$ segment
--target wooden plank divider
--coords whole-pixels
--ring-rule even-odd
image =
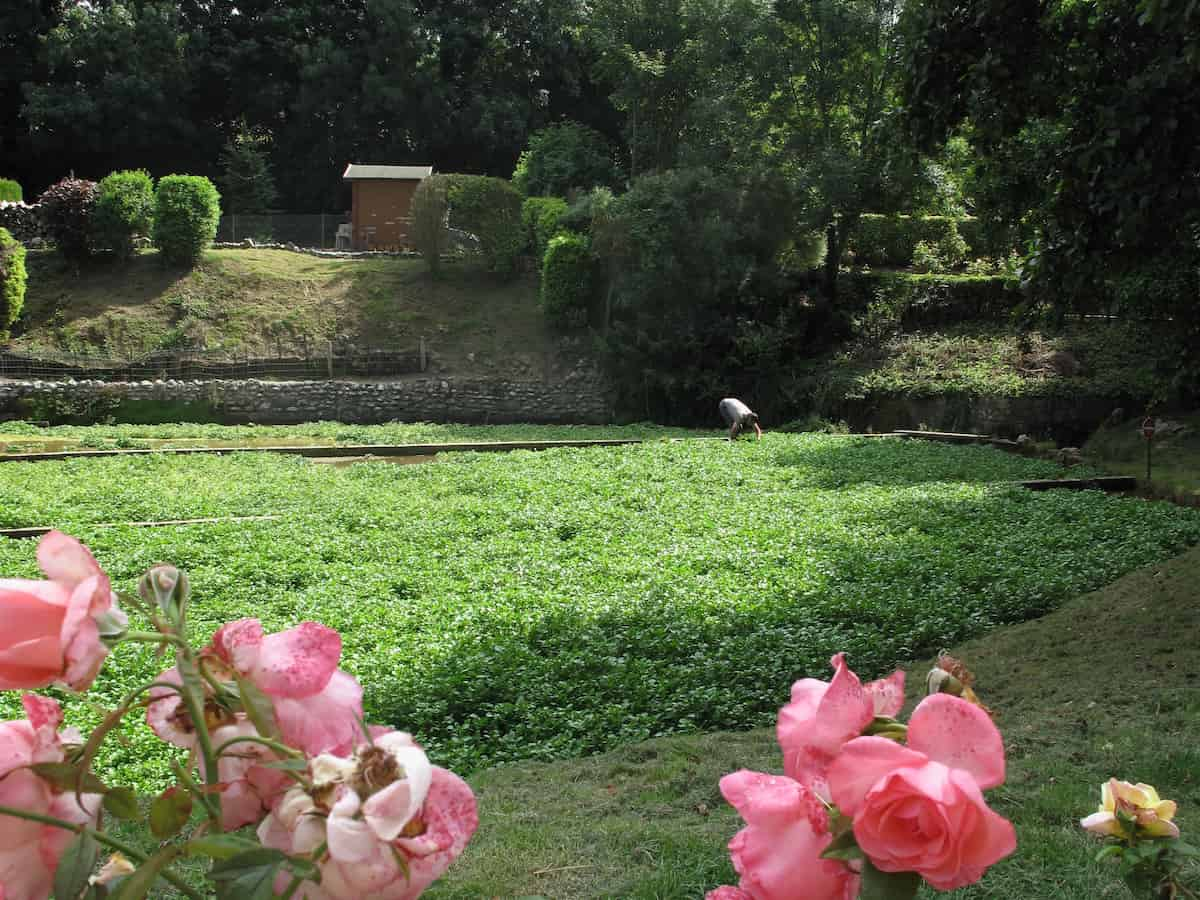
[[[203,518],[172,520],[105,523],[96,523],[83,526],[89,528],[144,527],[175,526],[184,525],[230,523],[258,521],[274,521],[284,518],[278,515],[262,515],[257,516]],[[40,537],[54,529],[50,526],[32,526],[28,527],[0,529],[0,537],[20,539]]]

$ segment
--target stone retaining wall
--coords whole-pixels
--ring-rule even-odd
[[[0,381],[0,418],[22,416],[49,417],[49,413],[36,414],[37,409],[49,410],[60,418],[70,418],[73,411],[108,411],[120,418],[121,405],[132,403],[194,404],[210,408],[214,418],[227,423],[287,424],[330,419],[350,423],[377,423],[396,420],[483,423],[511,422],[601,424],[611,421],[610,392],[600,373],[576,370],[557,383],[460,378],[428,378],[381,382],[345,381],[275,381],[241,380],[104,382],[98,381]]]

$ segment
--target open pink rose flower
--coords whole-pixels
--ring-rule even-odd
[[[777,725],[777,738],[784,754],[784,770],[789,777],[814,790],[824,799],[830,799],[825,772],[844,744],[860,735],[876,716],[896,717],[903,706],[904,690],[904,673],[898,670],[891,676],[864,685],[845,663],[844,653],[837,653],[830,662],[836,672],[831,682],[808,678],[797,681],[792,685],[791,702],[780,710]]]
[[[858,893],[859,877],[841,862],[819,858],[831,841],[825,808],[813,791],[788,777],[741,770],[723,777],[720,783],[721,793],[738,811],[747,824],[729,843],[733,864],[740,877],[739,888],[723,887],[709,893],[706,900],[852,900]]]
[[[0,804],[78,824],[95,825],[102,797],[95,794],[82,794],[78,801],[73,791],[61,792],[27,768],[40,762],[62,762],[64,755],[57,730],[63,719],[58,703],[48,698],[26,695],[22,698],[28,719],[0,723]],[[58,862],[74,835],[69,831],[14,817],[0,816],[0,897],[4,900],[46,900],[50,895]]]
[[[37,548],[37,562],[49,580],[0,579],[0,683],[0,690],[31,689],[58,683],[78,692],[89,688],[109,651],[101,637],[122,632],[128,624],[125,615],[116,607],[108,576],[103,572],[90,552],[78,541],[56,530],[43,536]]]
[[[852,817],[856,842],[877,869],[886,872],[916,871],[937,890],[949,891],[978,881],[988,867],[1016,850],[1015,832],[1011,823],[988,808],[980,791],[1001,784],[1006,774],[1002,738],[989,716],[977,706],[948,694],[926,696],[913,713],[908,724],[907,747],[882,737],[860,737],[846,743],[827,771],[833,800],[843,814]]]
[[[320,861],[321,884],[304,883],[295,896],[307,900],[410,900],[419,896],[459,856],[479,824],[474,796],[468,785],[451,772],[429,764],[424,752],[405,733],[391,732],[358,749],[352,759],[323,755],[311,763],[316,799],[297,787],[290,791],[257,830],[262,844],[293,854],[311,853],[324,842],[328,852]],[[283,889],[289,879],[281,877],[278,887]]]
[[[213,636],[209,651],[250,681],[271,699],[284,742],[313,756],[323,753],[345,754],[350,752],[361,735],[362,707],[362,688],[353,677],[337,668],[341,652],[341,637],[335,630],[314,622],[306,622],[282,632],[265,636],[258,619],[242,619],[222,626]]]

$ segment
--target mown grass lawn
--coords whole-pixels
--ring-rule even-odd
[[[53,524],[85,539],[124,591],[155,561],[174,561],[193,575],[195,636],[203,641],[223,620],[257,615],[272,629],[315,618],[343,632],[344,666],[364,682],[368,717],[416,732],[436,761],[467,773],[502,761],[574,757],[672,733],[748,728],[770,722],[795,677],[824,673],[830,653],[845,649],[865,677],[1005,622],[1038,616],[1079,593],[1200,540],[1200,514],[1163,504],[1072,492],[1031,493],[1004,482],[1054,474],[1058,467],[981,448],[837,436],[769,435],[762,443],[697,441],[602,449],[445,456],[433,464],[403,467],[361,465],[339,470],[272,455],[85,460],[0,466],[0,521],[9,526]],[[147,787],[163,778],[165,759],[145,730],[132,730],[104,763]],[[95,699],[106,701],[158,669],[148,651],[122,646],[106,668]],[[256,514],[279,514],[280,521],[145,529],[92,527],[103,522]],[[33,542],[0,542],[0,571],[10,576],[35,574]]]

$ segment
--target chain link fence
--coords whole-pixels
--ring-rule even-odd
[[[421,373],[428,369],[429,349],[424,338],[418,338],[410,346],[372,347],[341,345],[334,342],[317,342],[279,350],[275,355],[208,349],[179,349],[158,351],[132,356],[40,351],[36,354],[0,347],[0,379],[41,380],[87,379],[113,381],[176,379],[247,379],[313,380],[346,377],[391,377]]]
[[[349,223],[349,214],[343,213],[294,214],[232,214],[221,216],[215,241],[225,243],[237,243],[250,238],[256,243],[291,243],[303,248],[335,249],[338,227]]]

